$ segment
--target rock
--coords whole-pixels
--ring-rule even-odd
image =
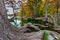
[[[54,40],[54,37],[52,35],[48,35],[48,40]]]

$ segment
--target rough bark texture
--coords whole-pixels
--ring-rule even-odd
[[[7,15],[4,3],[4,0],[0,0],[0,40],[20,40],[25,39],[23,37],[25,36],[22,36],[24,34],[20,33],[20,32],[17,28],[13,27],[9,22],[7,18]],[[22,39],[20,38],[19,37],[22,37]],[[20,36],[19,36],[19,35],[20,35]]]

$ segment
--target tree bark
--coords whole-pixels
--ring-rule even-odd
[[[21,33],[21,32],[18,28],[14,27],[12,27],[14,26],[10,24],[7,17],[7,14],[4,2],[4,0],[0,0],[0,40],[25,40],[25,36],[24,38],[23,33]]]
[[[8,37],[3,33],[8,31],[7,30],[6,28],[10,26],[7,18],[7,15],[4,3],[4,0],[0,0],[0,39],[2,40],[6,39],[4,40],[8,40],[9,39],[5,37]]]
[[[49,0],[46,0],[46,22],[48,18],[48,6]]]

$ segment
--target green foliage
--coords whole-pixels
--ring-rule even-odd
[[[21,20],[21,26],[22,26],[26,23],[28,23],[28,21],[26,20]]]
[[[43,34],[43,40],[48,40],[48,34],[49,33],[45,32]]]
[[[30,9],[33,10],[33,16],[34,14],[34,10],[36,10],[36,17],[38,17],[43,16],[43,15],[45,12],[44,8],[46,7],[43,7],[45,4],[44,5],[45,1],[44,2],[41,0],[28,0],[28,6],[30,6]],[[43,8],[43,9],[42,10],[42,8]]]
[[[37,9],[37,14],[38,12],[37,16],[39,17],[43,17],[44,15],[44,10],[39,9],[38,7]]]
[[[46,26],[50,27],[53,27],[54,25],[55,24],[45,21],[42,20],[44,19],[37,20],[33,18],[29,17],[27,18],[27,22],[31,22],[33,24],[38,24],[45,25],[45,27],[47,22],[49,24]]]
[[[18,25],[14,20],[14,26],[17,27]]]
[[[58,21],[58,25],[60,26],[60,18]]]
[[[27,19],[28,23],[29,22],[33,21],[33,18],[29,17]]]
[[[23,20],[21,23],[21,26],[25,25],[24,24]]]

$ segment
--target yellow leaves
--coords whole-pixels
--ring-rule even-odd
[[[31,11],[29,7],[26,7],[25,12],[25,14],[26,12],[25,17],[31,16],[32,10]]]
[[[50,12],[50,14],[54,16],[56,12],[56,8],[53,8]]]
[[[21,12],[17,12],[16,15],[19,17],[18,20],[22,19],[20,18],[22,15],[22,13]]]
[[[55,14],[57,10],[57,4],[58,6],[59,8],[59,0],[58,1],[58,4],[57,1],[57,0],[50,0],[49,7],[50,5],[51,11],[50,9],[50,14],[55,15]]]
[[[22,11],[17,13],[18,16],[22,16],[23,15],[24,17],[32,16],[32,10],[30,9],[30,6],[27,5],[27,3],[25,3],[23,4],[23,7],[21,6],[21,9],[23,10],[23,14]],[[23,9],[22,8],[23,8]],[[24,15],[23,15],[24,14]]]
[[[21,16],[21,12],[17,12],[16,15]]]
[[[50,2],[54,0],[49,0]]]

